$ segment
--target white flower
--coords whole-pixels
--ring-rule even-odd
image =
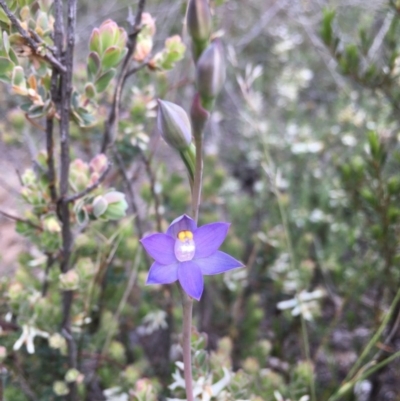
[[[223,369],[224,376],[216,383],[212,384],[212,378],[213,380],[212,373],[206,377],[200,377],[197,381],[193,383],[193,393],[195,397],[195,401],[210,401],[212,397],[215,397],[222,392],[229,383],[231,379],[231,374],[228,369],[224,368]],[[181,374],[180,369],[183,370],[184,366],[182,362],[176,362],[176,366],[178,367],[173,374],[174,382],[168,387],[172,390],[179,388],[186,388],[184,379]],[[186,401],[183,399],[171,398],[167,398],[167,401]]]
[[[301,291],[295,298],[279,302],[276,307],[281,310],[292,309],[291,313],[293,317],[301,314],[307,320],[313,320],[312,312],[316,307],[317,305],[315,301],[322,298],[326,295],[325,291],[322,289],[318,289],[311,292]]]
[[[139,326],[137,330],[139,335],[149,335],[155,331],[162,329],[167,329],[168,325],[166,320],[167,316],[166,312],[160,310],[157,311],[148,313],[143,319],[143,325]]]
[[[130,399],[129,398],[128,394],[124,393],[121,393],[121,388],[119,387],[112,387],[114,388],[110,388],[103,391],[103,395],[105,396],[107,401],[127,401]]]
[[[45,338],[49,338],[49,333],[40,330],[36,328],[31,325],[23,325],[23,328],[22,333],[20,337],[15,343],[13,347],[14,352],[18,350],[23,346],[21,345],[26,344],[26,348],[28,353],[32,354],[35,352],[34,343],[34,339],[37,335],[38,336]]]

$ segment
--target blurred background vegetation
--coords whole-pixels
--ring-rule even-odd
[[[400,305],[396,296],[400,282],[398,242],[400,210],[400,159],[399,136],[400,87],[400,4],[394,1],[324,0],[212,0],[215,26],[225,45],[228,78],[206,131],[204,191],[199,223],[221,220],[233,223],[223,249],[244,262],[246,268],[206,279],[204,296],[195,306],[194,322],[200,334],[194,334],[195,376],[212,385],[225,377],[224,367],[233,378],[213,400],[328,400],[344,380],[353,384],[338,399],[364,401],[400,401],[400,363],[397,358],[365,377],[359,371],[380,363],[400,350]],[[116,145],[129,180],[129,190],[115,163],[103,186],[131,194],[127,216],[116,222],[95,221],[83,230],[77,228],[73,262],[79,274],[73,313],[79,356],[79,390],[83,400],[147,400],[184,397],[178,384],[179,336],[181,324],[180,295],[176,287],[144,286],[150,262],[139,249],[138,241],[145,232],[164,230],[175,217],[189,211],[190,192],[184,168],[179,158],[160,140],[155,128],[156,98],[168,99],[189,110],[193,94],[194,70],[184,27],[185,1],[168,1],[147,1],[145,10],[157,21],[152,53],[163,50],[165,38],[180,34],[188,47],[183,59],[167,72],[144,68],[130,77],[123,95]],[[64,340],[56,333],[61,314],[57,264],[46,270],[46,257],[59,246],[52,231],[49,238],[37,237],[22,223],[16,223],[3,215],[0,219],[0,322],[0,344],[6,349],[0,359],[3,399],[12,401],[64,399],[68,381]],[[39,117],[33,125],[20,109],[22,98],[10,93],[10,85],[1,84],[0,103],[0,189],[1,211],[28,219],[32,209],[22,198],[20,176],[30,167],[40,175],[40,152],[46,147]],[[79,0],[74,86],[84,91],[89,38],[93,29],[109,18],[125,28],[129,6],[135,14],[137,4],[121,0],[94,2]],[[72,156],[88,162],[98,154],[112,95],[112,85],[96,100],[95,121],[86,126],[72,125]],[[35,353],[31,355],[23,348],[12,350],[25,325],[31,325],[49,334],[50,338],[35,338]],[[42,297],[43,280],[49,280],[49,292]],[[368,342],[371,346],[362,360],[358,359]]]

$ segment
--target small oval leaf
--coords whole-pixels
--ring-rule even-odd
[[[106,90],[107,87],[113,78],[114,78],[116,71],[115,69],[110,69],[110,70],[106,72],[98,78],[98,79],[95,84],[96,89],[98,93],[100,93]]]
[[[107,49],[104,53],[102,59],[102,66],[104,70],[107,70],[113,67],[114,67],[120,62],[121,58],[121,51],[116,46],[112,46]]]

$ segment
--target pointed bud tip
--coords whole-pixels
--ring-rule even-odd
[[[181,150],[187,148],[191,142],[192,133],[191,126],[188,116],[184,109],[174,103],[157,99],[159,108],[157,118],[157,127],[164,140],[172,147],[178,150]]]
[[[214,99],[220,92],[225,81],[226,69],[224,51],[222,41],[218,38],[213,40],[203,53],[201,54],[196,67],[198,89],[202,99]]]

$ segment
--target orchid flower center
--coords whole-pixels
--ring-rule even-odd
[[[186,230],[179,232],[176,241],[175,240],[174,252],[177,259],[180,262],[188,261],[193,259],[195,252],[195,243],[193,239],[193,232]]]

